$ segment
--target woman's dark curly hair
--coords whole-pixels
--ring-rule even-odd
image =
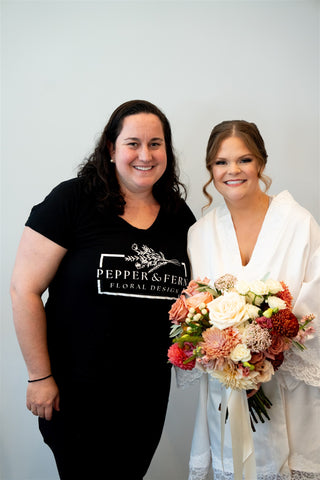
[[[167,160],[167,166],[165,172],[153,187],[153,194],[157,201],[165,208],[171,211],[176,207],[181,198],[185,198],[186,194],[186,187],[178,180],[179,172],[178,167],[172,144],[172,139],[171,128],[168,120],[164,114],[153,104],[144,100],[133,100],[124,103],[117,108],[112,114],[93,152],[80,167],[78,174],[85,182],[87,192],[94,196],[100,210],[108,209],[117,214],[123,214],[125,205],[125,200],[120,188],[116,175],[115,164],[110,162],[111,157],[109,151],[110,146],[114,146],[123,126],[124,119],[129,116],[141,113],[149,113],[155,115],[160,119],[163,129],[165,141]]]

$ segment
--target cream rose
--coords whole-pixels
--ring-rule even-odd
[[[275,280],[269,279],[265,281],[265,283],[268,289],[269,293],[274,294],[279,293],[277,292],[283,291],[283,288],[280,282]]]
[[[211,302],[207,304],[207,308],[209,311],[209,320],[212,325],[222,330],[226,328],[239,325],[248,319],[247,311],[246,306],[246,302],[244,297],[235,292],[226,292],[225,294],[216,298]]]
[[[246,308],[248,317],[253,320],[259,317],[259,313],[260,311],[259,307],[256,306],[251,304],[246,304]]]
[[[238,293],[244,295],[245,295],[249,292],[250,288],[250,284],[246,281],[244,280],[240,280],[235,284],[235,288]]]
[[[260,295],[260,296],[268,294],[269,292],[268,288],[265,282],[258,280],[257,281],[251,282],[250,285],[250,291],[256,295]]]
[[[284,300],[280,299],[279,297],[273,296],[269,296],[267,300],[267,302],[270,308],[274,309],[278,308],[280,310],[288,308]]]
[[[245,344],[240,343],[233,349],[230,355],[231,360],[235,362],[247,362],[251,359],[251,355],[250,351]]]

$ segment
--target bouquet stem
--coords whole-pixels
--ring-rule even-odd
[[[260,386],[259,390],[252,396],[248,399],[248,403],[249,411],[250,415],[251,427],[254,432],[256,431],[253,423],[258,423],[260,419],[263,424],[265,421],[265,419],[270,420],[267,410],[271,408],[272,404],[270,400],[266,396],[261,386]],[[257,415],[259,418],[259,420],[257,419]]]

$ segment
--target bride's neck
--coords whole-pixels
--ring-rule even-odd
[[[234,221],[238,219],[240,221],[243,219],[250,217],[260,217],[264,218],[269,206],[269,196],[263,192],[261,192],[253,198],[244,198],[240,201],[234,202],[230,202],[226,201],[226,204]]]

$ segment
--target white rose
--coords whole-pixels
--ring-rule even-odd
[[[241,280],[237,282],[235,286],[236,291],[240,294],[245,295],[249,292],[250,288],[249,283],[244,280]]]
[[[250,351],[245,344],[238,344],[232,351],[230,355],[231,360],[235,362],[247,362],[251,359],[251,355]]]
[[[209,311],[209,319],[211,324],[221,330],[230,327],[239,325],[243,322],[248,319],[246,307],[246,302],[244,297],[235,292],[226,292],[225,294],[214,299],[214,300],[207,304],[207,308]]]
[[[260,309],[256,306],[251,304],[246,304],[246,308],[248,317],[253,320],[258,317],[259,317],[259,313]]]
[[[279,293],[277,292],[283,291],[283,288],[280,282],[275,280],[269,279],[265,281],[265,283],[269,291],[269,293],[274,294]]]
[[[256,295],[261,295],[259,296],[265,295],[269,293],[268,287],[267,287],[265,282],[258,280],[257,281],[251,282],[250,285],[250,291]]]
[[[275,296],[269,296],[267,300],[267,302],[270,308],[274,309],[278,308],[279,310],[286,309],[287,307],[285,301]]]

